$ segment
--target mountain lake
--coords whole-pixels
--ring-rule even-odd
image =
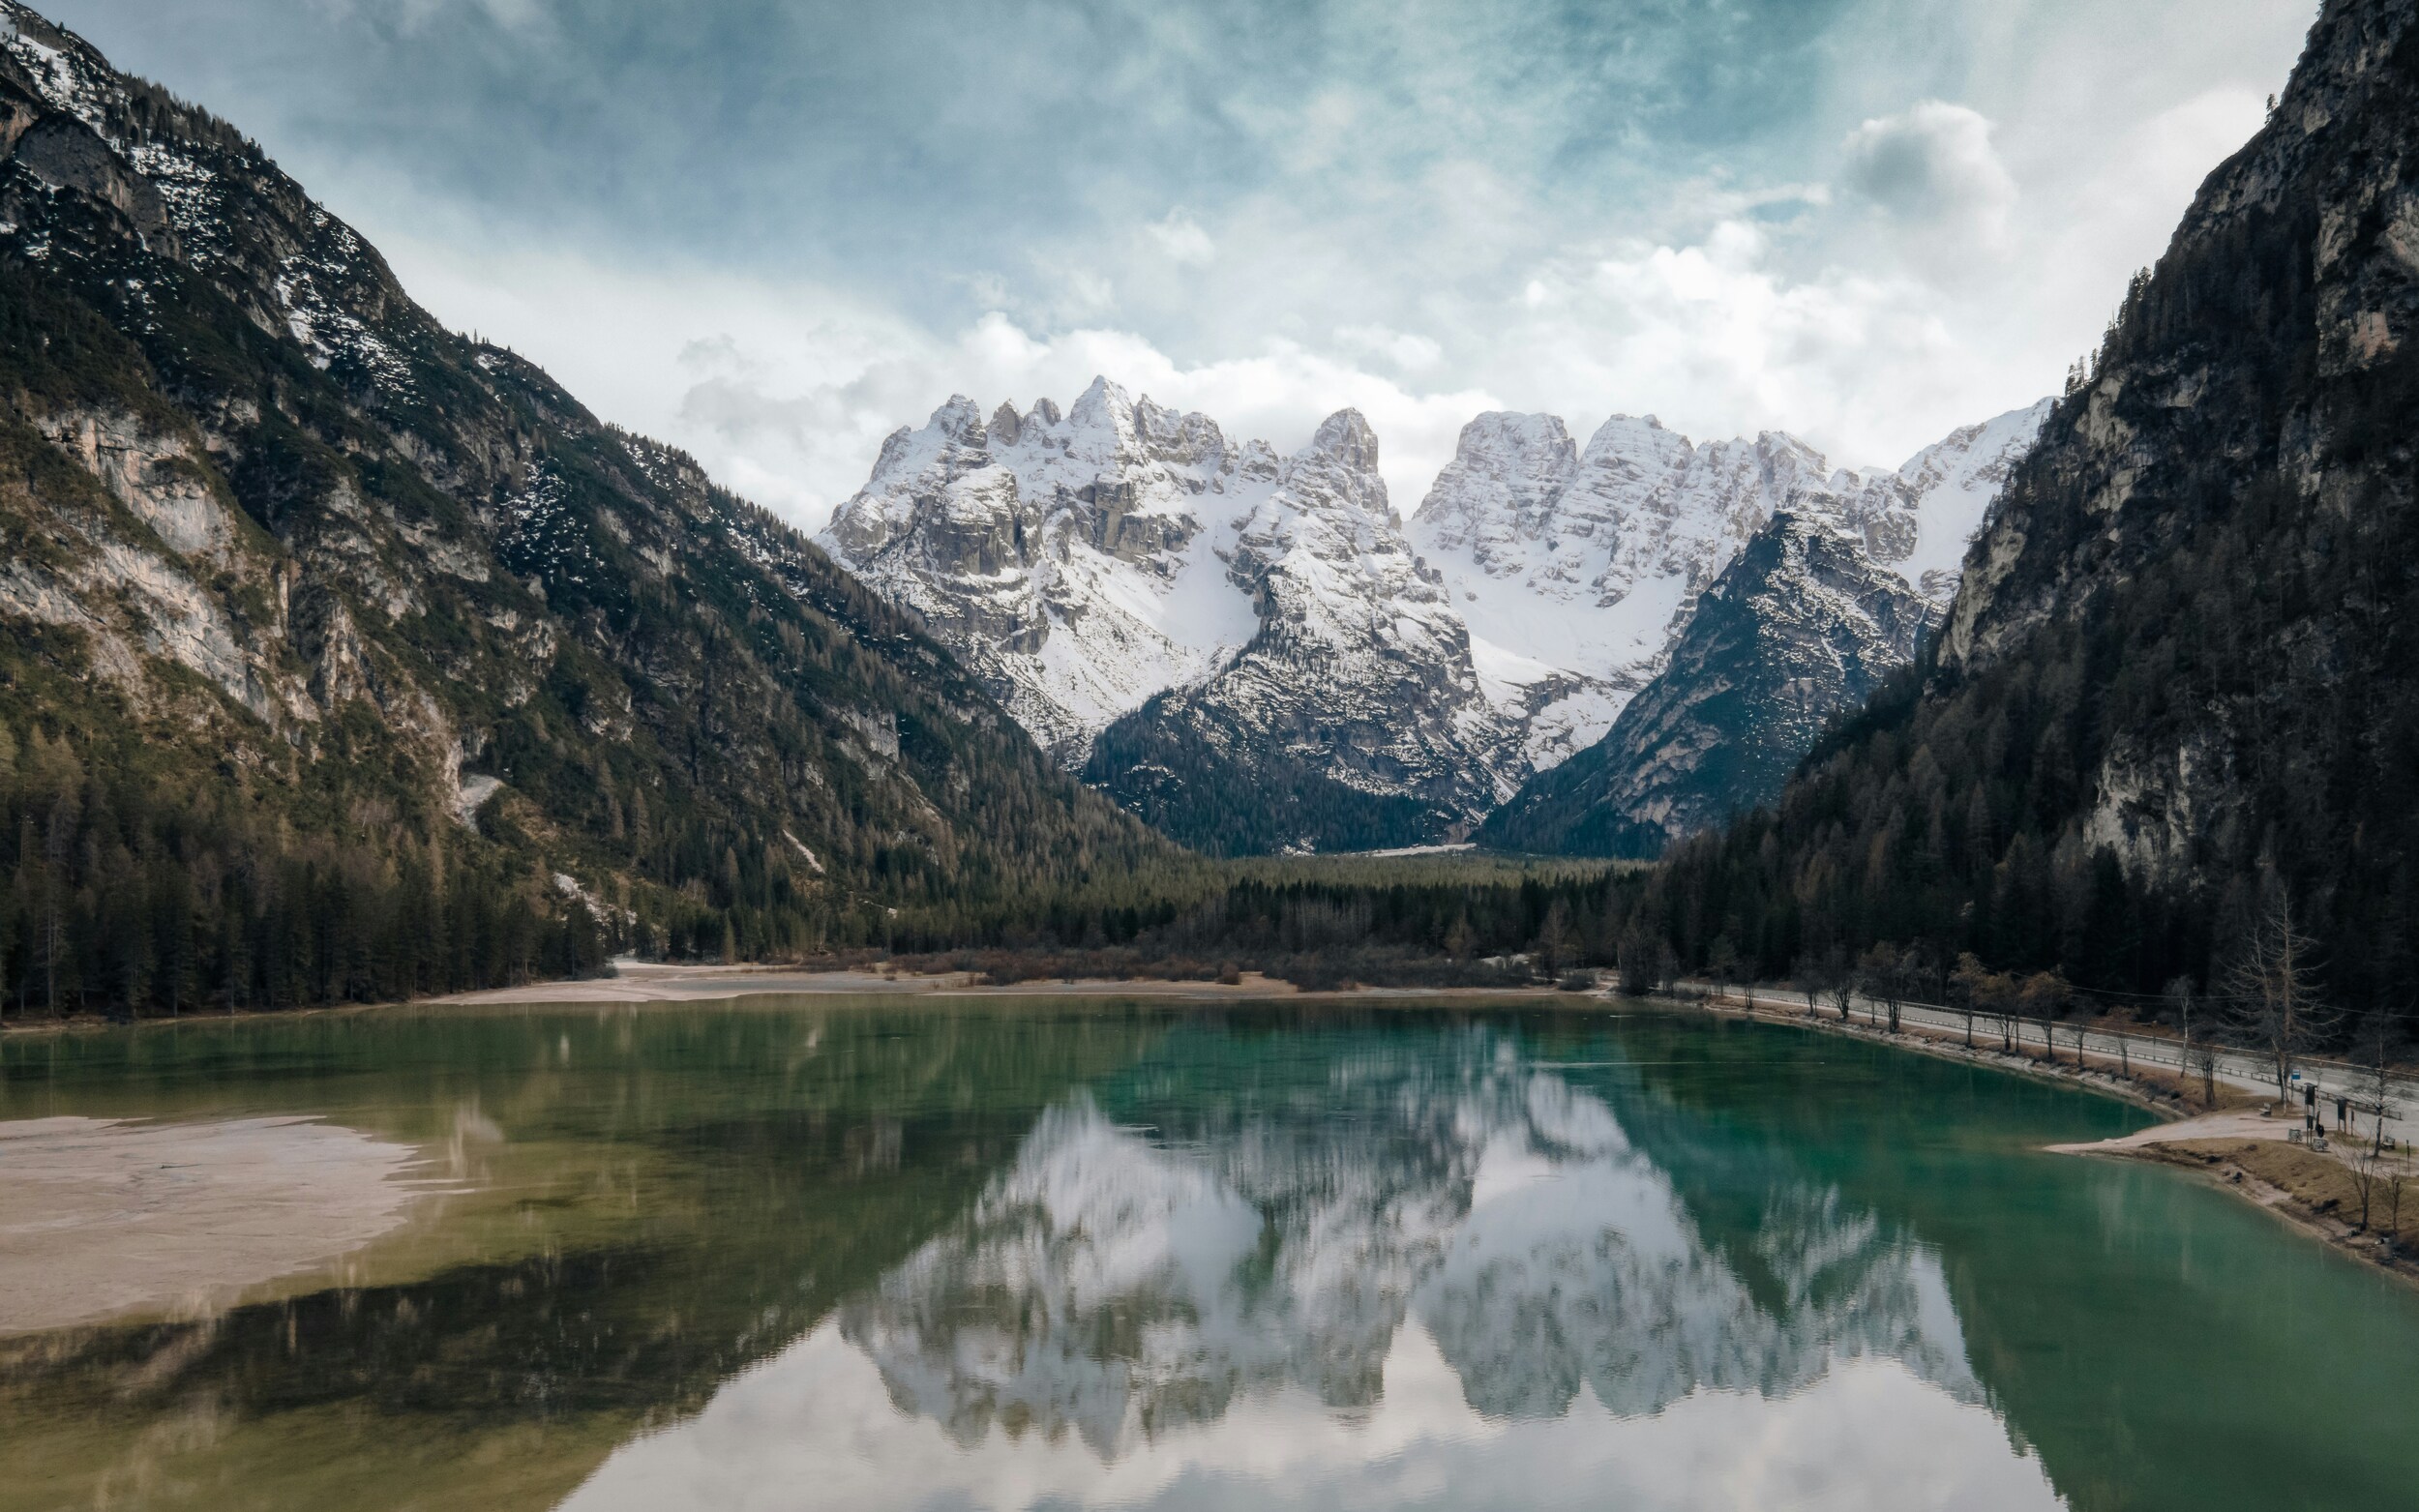
[[[1791,1028],[1620,1009],[1389,1002],[1255,1005],[1008,998],[950,1002],[763,996],[703,1005],[386,1010],[14,1037],[0,1044],[0,1126],[75,1131],[94,1148],[140,1136],[129,1181],[181,1180],[176,1155],[238,1129],[297,1131],[389,1156],[368,1173],[394,1208],[342,1257],[99,1321],[0,1333],[0,1508],[437,1509],[1344,1508],[2373,1509],[2419,1504],[2419,1294],[2183,1172],[2043,1152],[2139,1126],[2148,1113],[2062,1086]],[[0,1253],[41,1242],[42,1214],[0,1206]]]

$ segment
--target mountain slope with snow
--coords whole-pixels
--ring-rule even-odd
[[[1628,700],[1654,675],[1699,595],[1748,540],[1784,508],[1859,539],[1867,556],[1937,605],[1955,591],[1956,564],[2010,465],[2024,452],[2046,413],[2046,401],[1952,433],[1895,471],[1834,469],[1820,453],[1788,435],[1769,431],[1751,440],[1694,443],[1651,418],[1612,417],[1578,450],[1554,416],[1486,413],[1465,427],[1458,450],[1409,524],[1414,545],[1440,573],[1472,635],[1474,655],[1507,705],[1529,701],[1523,753],[1532,771],[1547,768],[1603,735]],[[1533,691],[1552,678],[1568,691],[1539,701]]]
[[[1098,380],[1063,414],[1047,400],[990,415],[961,397],[888,439],[865,488],[838,511],[821,540],[877,591],[911,608],[1060,760],[1179,838],[1215,851],[1387,846],[1459,838],[1530,778],[1598,741],[1661,665],[1697,597],[1778,510],[1818,519],[1929,601],[1946,600],[1959,552],[2042,411],[2020,411],[1958,431],[1894,471],[1840,469],[1785,434],[1699,445],[1651,420],[1614,416],[1580,449],[1555,416],[1481,414],[1408,525],[1396,514],[1375,470],[1378,438],[1356,413],[1339,412],[1293,458]]]
[[[1256,632],[1249,598],[1226,579],[1237,520],[1273,487],[1277,460],[1263,443],[1233,444],[1207,416],[1175,413],[1098,378],[1064,415],[1047,399],[1023,413],[1002,403],[987,424],[971,401],[955,396],[920,430],[896,431],[885,443],[866,488],[840,508],[821,543],[884,596],[914,609],[1044,746],[1078,765],[1100,727],[1166,687],[1206,677]]]
[[[1527,775],[1516,759],[1520,728],[1482,685],[1466,628],[1433,571],[1418,560],[1399,527],[1378,469],[1378,440],[1360,415],[1348,409],[1325,421],[1311,444],[1283,464],[1275,487],[1236,527],[1227,571],[1257,610],[1260,627],[1247,646],[1208,680],[1166,692],[1101,733],[1083,775],[1172,836],[1210,852],[1376,847],[1457,837]]]
[[[1665,667],[1623,711],[1603,740],[1536,777],[1487,819],[1478,839],[1505,849],[1648,858],[1657,857],[1671,841],[1773,799],[1833,717],[1863,702],[1884,675],[1910,663],[1937,609],[1894,573],[1875,564],[1859,540],[1811,516],[1783,512],[1755,535],[1699,600],[1673,646]]]

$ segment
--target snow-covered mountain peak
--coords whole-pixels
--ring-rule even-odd
[[[1332,414],[1321,424],[1311,442],[1282,464],[1278,484],[1290,506],[1300,508],[1342,508],[1385,521],[1393,529],[1389,499],[1379,467],[1379,443],[1374,431],[1359,412],[1349,408]]]
[[[1250,603],[1225,579],[1234,519],[1271,490],[1279,468],[1266,445],[1235,446],[1209,416],[1173,410],[1099,377],[1063,413],[1046,398],[1022,412],[1002,402],[985,425],[974,401],[955,395],[922,426],[888,437],[865,488],[838,510],[821,539],[838,557],[887,596],[917,608],[1041,741],[1079,760],[1096,729],[1165,686],[1205,676],[1253,634]]]
[[[1374,474],[1379,465],[1377,435],[1358,409],[1344,408],[1324,420],[1303,455],[1329,458],[1347,467]]]
[[[1416,519],[1425,519],[1427,536],[1441,544],[1466,547],[1498,527],[1531,539],[1545,526],[1577,473],[1579,455],[1562,420],[1552,415],[1494,411],[1477,416],[1462,429],[1455,456],[1440,475]]]
[[[2027,411],[1957,431],[1896,473],[1836,468],[1814,448],[1782,432],[1698,444],[1651,416],[1611,416],[1579,447],[1559,417],[1496,411],[1476,417],[1408,526],[1395,512],[1379,469],[1380,437],[1357,410],[1337,410],[1290,457],[1128,391],[1100,376],[1062,413],[1047,400],[983,412],[962,396],[888,440],[866,487],[835,515],[824,541],[876,588],[914,608],[1040,740],[1114,792],[1190,836],[1174,811],[1210,788],[1305,785],[1276,844],[1328,846],[1381,827],[1390,845],[1458,833],[1531,776],[1598,739],[1660,665],[1696,598],[1777,512],[1788,509],[1854,541],[1867,558],[1937,600],[1984,506],[2039,418]]]
[[[968,444],[980,445],[987,439],[979,407],[966,396],[953,394],[945,402],[935,410],[928,423],[931,428],[953,440]]]

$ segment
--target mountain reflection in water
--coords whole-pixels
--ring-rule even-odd
[[[732,1384],[693,1422],[623,1448],[572,1506],[1185,1504],[1549,1504],[1620,1486],[1644,1505],[1730,1505],[1754,1483],[1796,1505],[2052,1506],[2058,1498],[1986,1405],[1935,1255],[1825,1186],[1781,1169],[1765,1173],[1760,1219],[1730,1241],[1709,1242],[1667,1170],[1630,1140],[1605,1100],[1522,1062],[1504,1039],[1473,1032],[1446,1056],[1371,1050],[1328,1060],[1323,1075],[1217,1105],[1111,1106],[1081,1092],[1051,1108],[968,1211],[786,1353]]]

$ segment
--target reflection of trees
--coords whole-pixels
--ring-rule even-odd
[[[1179,1426],[1218,1417],[1239,1394],[1291,1385],[1340,1408],[1375,1403],[1387,1355],[1407,1317],[1428,1329],[1477,1409],[1499,1417],[1562,1413],[1584,1386],[1614,1412],[1649,1414],[1697,1389],[1793,1392],[1846,1355],[1888,1355],[1961,1397],[1978,1396],[1947,1292],[1929,1254],[1824,1191],[1777,1179],[1753,1242],[1768,1284],[1755,1292],[1699,1232],[1666,1174],[1629,1142],[1608,1106],[1553,1076],[1523,1069],[1487,1036],[1473,1036],[1455,1056],[1339,1055],[1325,1086],[1299,1087],[1173,1129],[1120,1127],[1087,1098],[1054,1108],[962,1222],[842,1308],[842,1332],[877,1362],[895,1401],[972,1444],[989,1432],[1076,1434],[1104,1457]]]

